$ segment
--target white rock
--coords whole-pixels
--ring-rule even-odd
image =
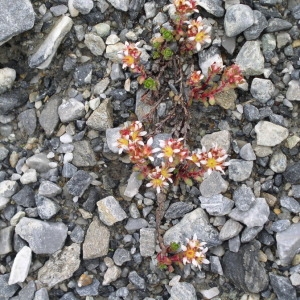
[[[85,39],[84,42],[85,44],[88,48],[94,55],[98,56],[102,55],[106,47],[104,42],[101,37],[93,33],[89,33],[85,35]]]
[[[2,68],[4,69],[0,69],[0,94],[4,93],[6,91],[11,88],[15,80],[16,76],[16,72],[14,69],[10,68]]]
[[[20,181],[22,184],[26,184],[33,183],[37,181],[37,173],[35,169],[28,169],[22,176],[20,179]]]
[[[139,189],[142,184],[142,180],[139,180],[138,177],[139,172],[132,172],[128,181],[128,183],[126,188],[124,192],[124,195],[127,197],[132,198],[138,193]]]
[[[32,251],[31,250],[28,246],[24,246],[17,254],[13,263],[8,283],[10,285],[20,282],[24,282],[28,274],[31,262],[32,255]]]
[[[79,15],[79,11],[76,9],[75,8],[73,4],[74,2],[74,0],[69,0],[68,2],[68,6],[70,14],[72,17],[77,17]]]
[[[128,11],[129,7],[129,0],[107,0],[113,7],[119,10],[124,11]]]
[[[71,143],[72,141],[73,140],[71,135],[67,133],[66,133],[61,136],[60,137],[60,142],[64,143],[65,144]]]

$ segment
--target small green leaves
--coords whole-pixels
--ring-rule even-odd
[[[156,81],[153,78],[149,77],[144,81],[144,83],[143,84],[146,89],[153,90],[157,90],[157,85]]]
[[[173,52],[170,48],[166,47],[168,48],[166,48],[162,50],[162,54],[164,59],[167,60],[171,59],[174,53]]]
[[[170,42],[174,40],[173,32],[164,28],[163,29],[162,27],[160,31],[165,41]]]
[[[180,248],[180,243],[172,242],[171,243],[169,247],[171,252],[177,252]]]

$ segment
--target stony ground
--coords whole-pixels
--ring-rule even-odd
[[[200,14],[213,26],[212,44],[190,60],[203,71],[214,61],[223,61],[225,65],[239,64],[247,81],[239,89],[217,96],[217,106],[205,108],[200,104],[194,104],[191,109],[192,120],[188,140],[191,148],[217,144],[229,151],[231,163],[224,176],[214,172],[199,185],[169,188],[165,214],[161,226],[166,244],[191,238],[194,233],[209,246],[207,258],[211,261],[200,270],[188,265],[182,270],[176,267],[174,273],[158,270],[155,259],[158,248],[155,229],[156,193],[137,180],[126,157],[118,155],[114,143],[118,128],[126,121],[139,117],[151,109],[151,104],[140,101],[145,91],[139,87],[134,76],[122,69],[117,52],[123,49],[125,41],[142,42],[144,60],[151,69],[149,41],[169,19],[172,10],[167,0],[150,1],[140,0],[47,0],[0,0],[0,259],[0,300],[56,299],[69,300],[77,299],[144,300],[242,299],[295,300],[300,298],[300,217],[299,107],[300,95],[300,4],[299,0],[222,1],[201,0]],[[173,103],[168,96],[158,107],[157,116],[163,118]],[[176,88],[171,81],[164,91]],[[168,133],[174,124],[170,123],[163,130]]]

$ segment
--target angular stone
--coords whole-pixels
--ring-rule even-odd
[[[52,254],[62,248],[64,244],[67,234],[68,229],[66,225],[60,222],[53,223],[47,222],[42,221],[31,218],[24,217],[20,221],[15,228],[15,232],[22,238],[28,242],[31,249],[34,253],[39,254]]]
[[[8,0],[1,0],[0,3],[1,10],[0,11],[0,46],[10,39],[14,36],[31,29],[34,25],[35,17],[35,13],[32,5],[29,0],[16,0],[12,2]]]
[[[61,282],[72,277],[73,273],[79,268],[80,262],[80,245],[75,243],[74,243],[69,246],[64,247],[61,251],[58,251],[51,256],[50,258],[38,272],[38,279],[42,284],[46,285],[49,289]]]
[[[121,266],[126,262],[131,260],[131,255],[129,251],[123,248],[117,248],[113,256],[113,260],[114,262],[117,266]]]
[[[101,56],[104,52],[106,47],[104,42],[102,38],[99,36],[93,33],[87,33],[89,34],[85,34],[85,38],[84,42],[87,47],[92,53],[93,55],[97,56]]]
[[[39,154],[35,154],[27,159],[26,162],[26,164],[30,167],[28,168],[34,169],[39,173],[44,173],[49,171],[50,169],[49,162],[50,164],[50,162],[45,153],[37,153]]]
[[[221,230],[220,233],[219,237],[221,241],[229,240],[230,239],[238,235],[241,231],[243,227],[240,223],[235,221],[231,219],[229,219],[224,225]]]
[[[4,93],[12,87],[16,77],[16,72],[14,69],[10,68],[3,68],[1,69],[0,70],[0,94]],[[1,41],[1,36],[0,38]],[[1,35],[1,32],[0,34]]]
[[[247,41],[248,40],[254,40],[258,38],[263,31],[268,25],[267,19],[266,18],[264,14],[258,10],[254,10],[253,13],[254,21],[253,25],[244,31],[244,35]]]
[[[101,225],[98,218],[95,218],[91,223],[87,231],[85,239],[83,245],[83,259],[91,259],[104,256],[107,255],[109,246],[110,232],[105,226]]]
[[[271,99],[274,94],[275,90],[275,86],[273,85],[272,81],[268,79],[254,78],[251,84],[250,93],[251,91],[252,96],[256,99],[261,103],[265,103],[269,100]]]
[[[67,182],[66,187],[67,190],[71,195],[81,197],[86,190],[89,186],[93,179],[93,178],[88,172],[81,170],[80,170],[76,172],[71,179]]]
[[[234,207],[234,202],[228,198],[223,196],[220,194],[209,197],[201,197],[200,195],[199,199],[201,203],[201,208],[205,209],[210,215],[217,216],[222,216],[226,215],[231,212],[233,205]]]
[[[127,215],[120,205],[118,201],[112,196],[109,196],[97,202],[98,209],[99,213],[99,217],[101,221],[105,224],[109,226],[111,226],[117,222],[121,221],[127,218]]]
[[[1,275],[0,276],[0,299],[7,300],[12,299],[12,297],[20,287],[18,284],[9,285],[8,282],[10,274],[8,272],[7,274]]]
[[[171,204],[165,213],[164,217],[167,219],[176,219],[182,217],[187,213],[191,211],[194,207],[191,203],[181,202],[176,202]]]
[[[84,104],[77,100],[72,98],[71,98],[67,100],[64,100],[62,104],[58,107],[58,112],[61,122],[65,123],[80,119],[81,118],[85,115],[85,109]]]
[[[95,166],[97,162],[95,156],[94,152],[89,141],[85,140],[81,140],[83,141],[73,142],[74,147],[73,158],[72,163],[77,167],[82,167]]]
[[[32,252],[30,248],[26,246],[24,246],[17,254],[14,260],[11,271],[8,283],[10,285],[20,282],[24,282],[28,274],[31,262],[32,254]]]
[[[263,74],[264,70],[264,57],[260,49],[260,45],[259,41],[247,41],[242,47],[239,52],[236,58],[236,64],[239,65],[240,69],[241,69],[244,75],[248,75],[251,76]]]
[[[129,218],[127,224],[125,225],[125,229],[130,233],[132,233],[136,231],[149,226],[148,222],[145,219],[141,218]]]
[[[281,151],[279,150],[275,152],[274,152],[271,158],[269,163],[270,169],[274,171],[276,173],[282,173],[286,170],[287,164],[287,158],[285,154]]]
[[[229,150],[230,146],[230,138],[231,140],[230,132],[227,130],[220,130],[222,131],[215,132],[211,134],[206,134],[201,140],[201,145],[203,146],[208,150],[212,148],[216,145],[221,148],[225,150],[226,152]]]
[[[202,183],[200,185],[200,191],[203,197],[210,197],[214,195],[220,194],[226,192],[226,191],[228,187],[228,182],[225,181],[222,177],[220,173],[221,172],[213,171],[208,177],[204,179]]]
[[[269,277],[270,275],[270,282],[276,295],[278,300],[287,300],[285,299],[293,300],[297,300],[297,297],[296,290],[292,285],[289,279],[285,277],[276,275],[270,272]]]
[[[179,282],[173,286],[170,291],[171,298],[169,299],[176,300],[188,300],[186,299],[193,300],[198,300],[194,286],[192,284],[185,282]]]
[[[222,2],[218,0],[203,0],[198,2],[198,5],[203,8],[208,12],[213,15],[217,17],[222,17],[224,14],[224,9],[222,6]]]
[[[113,7],[119,10],[124,11],[128,11],[129,5],[129,0],[107,0]]]
[[[229,215],[231,218],[244,224],[249,227],[262,226],[268,221],[268,216],[269,218],[270,211],[269,207],[264,198],[256,198],[256,201],[252,207],[247,211],[242,211],[237,208],[233,209]]]
[[[87,297],[96,296],[100,295],[98,289],[99,291],[100,282],[95,278],[94,277],[92,284],[85,286],[80,287],[76,287],[76,292],[82,297],[89,296]]]
[[[133,271],[129,273],[128,278],[131,283],[137,288],[142,290],[145,289],[145,280],[140,276],[139,275],[136,271]]]
[[[208,217],[204,210],[200,208],[198,208],[193,211],[185,215],[180,222],[175,225],[166,231],[164,235],[164,242],[167,246],[172,242],[186,243],[186,238],[191,239],[195,233],[199,240],[207,242],[209,247],[214,246],[220,245],[222,243],[219,239],[219,234],[217,230],[211,225],[210,225]]]
[[[240,182],[245,180],[249,178],[252,172],[253,166],[253,161],[247,161],[239,159],[231,159],[230,162],[230,164],[228,168],[229,174],[229,178],[237,182]]]
[[[18,295],[19,299],[25,299],[32,300],[34,297],[35,291],[36,293],[36,288],[35,284],[33,280],[30,280],[27,285],[25,285],[19,293]]]
[[[289,228],[283,231],[276,234],[276,238],[278,255],[280,259],[281,265],[285,266],[289,265],[292,261],[297,252],[300,247],[300,238],[299,234],[300,228],[300,223],[295,223],[297,224],[292,224]]]
[[[48,136],[52,135],[58,125],[59,121],[58,108],[61,105],[62,101],[61,97],[55,95],[51,97],[50,97],[46,103],[41,113],[39,118],[39,122],[42,127],[44,130],[46,135]]]
[[[4,93],[0,95],[0,110],[1,114],[5,114],[4,115],[13,111],[17,108],[23,105],[27,102],[28,98],[28,95],[26,91],[21,89],[14,89],[14,90]]]
[[[255,127],[255,131],[257,135],[257,145],[264,146],[275,146],[279,144],[283,141],[288,137],[288,129],[284,127],[277,125],[267,121],[260,121]]]
[[[255,203],[255,196],[250,187],[249,187],[244,184],[243,185],[239,187],[234,191],[233,195],[233,199],[237,208],[242,211],[248,211]]]
[[[140,252],[141,256],[145,257],[149,257],[153,255],[154,255],[155,251],[156,243],[156,230],[153,228],[144,228],[140,229]]]
[[[13,196],[17,191],[18,189],[18,185],[16,181],[12,180],[5,180],[1,182],[0,183],[0,196],[2,197],[9,198]]]
[[[49,296],[48,292],[46,288],[42,288],[38,290],[37,290],[34,297],[34,300],[49,300]]]
[[[39,192],[39,195],[47,197],[54,197],[61,193],[62,191],[62,189],[56,184],[50,181],[46,180],[42,181],[39,187],[38,194]]]
[[[17,204],[22,206],[25,207],[31,207],[35,206],[35,193],[31,187],[27,185],[26,185],[17,193],[12,196],[12,198]]]
[[[137,116],[139,121],[143,122],[143,121],[145,117],[151,110],[152,106],[142,101],[142,97],[146,94],[146,91],[142,89],[139,89],[136,94],[136,100],[135,113]]]
[[[226,13],[224,19],[224,28],[227,36],[230,37],[236,36],[254,24],[254,17],[252,9],[249,6],[241,4],[235,4],[226,9]]]
[[[139,172],[132,172],[128,180],[127,186],[126,187],[124,193],[125,196],[131,199],[132,198],[139,192],[139,189],[142,184],[143,181],[139,179],[138,178]]]
[[[300,162],[296,162],[289,166],[283,174],[286,181],[293,184],[299,184],[300,182]]]
[[[31,68],[46,69],[50,64],[59,46],[63,39],[66,35],[72,28],[73,22],[71,18],[67,16],[63,16],[58,20],[57,20],[54,26],[46,38],[37,50],[29,59],[29,65]]]
[[[223,259],[223,268],[225,277],[229,279],[237,288],[249,293],[258,293],[265,290],[268,286],[269,281],[268,276],[264,268],[259,261],[258,257],[259,253],[259,245],[256,243],[251,243],[245,245],[241,247],[238,253],[234,253],[229,251],[226,252]]]
[[[37,207],[37,211],[39,215],[40,218],[44,220],[48,220],[50,219],[58,213],[61,208],[60,207],[57,203],[51,200],[46,197],[40,195],[36,195],[35,199]]]
[[[13,250],[12,245],[12,240],[14,229],[14,227],[12,226],[8,226],[8,227],[1,229],[0,230],[0,255],[5,255],[9,253]]]
[[[36,116],[35,109],[27,109],[19,114],[18,118],[20,123],[18,124],[21,125],[21,129],[24,130],[27,135],[31,136],[35,132],[37,119]]]
[[[270,18],[268,21],[268,27],[266,28],[266,32],[276,32],[284,30],[286,30],[290,29],[293,25],[289,22],[285,20],[278,18]]]
[[[286,93],[286,98],[291,101],[300,101],[300,84],[299,80],[291,80],[288,84],[288,89]]]
[[[255,160],[256,160],[256,156],[250,143],[248,143],[244,145],[240,150],[239,154],[241,158],[248,161]]]
[[[94,4],[92,0],[73,0],[73,4],[74,8],[80,12],[82,14],[88,14],[93,8]]]

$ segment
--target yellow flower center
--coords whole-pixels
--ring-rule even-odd
[[[170,173],[169,175],[168,170],[169,169],[163,168],[161,170],[161,175],[165,178],[166,178],[170,177]]]
[[[153,183],[153,187],[161,187],[163,184],[163,180],[159,178],[155,178],[150,181]]]
[[[209,168],[213,168],[212,169],[216,167],[217,166],[217,162],[215,158],[208,158],[207,160],[207,164],[205,165]]]
[[[118,138],[118,143],[121,145],[128,146],[129,145],[129,141],[127,139],[121,138],[119,140]]]
[[[134,64],[135,60],[133,56],[127,55],[129,56],[125,56],[123,59],[123,62],[130,66],[133,64]]]
[[[201,31],[197,33],[195,37],[195,41],[198,43],[202,43],[206,37],[207,36],[205,32]]]
[[[171,157],[173,155],[173,151],[172,147],[168,146],[165,146],[164,150],[163,151],[166,157]]]
[[[190,248],[191,249],[187,249],[185,252],[185,255],[188,260],[193,260],[191,259],[195,258],[195,250]]]

